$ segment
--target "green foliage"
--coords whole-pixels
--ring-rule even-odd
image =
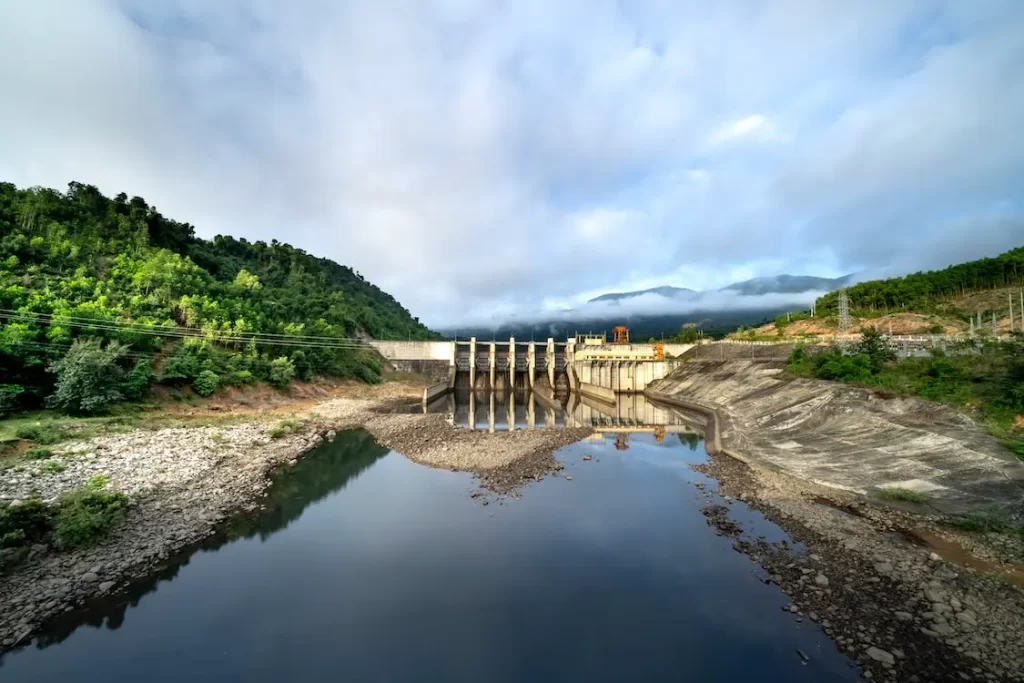
[[[154,374],[151,369],[149,359],[144,358],[137,360],[133,368],[127,375],[121,387],[121,392],[127,400],[137,401],[143,398],[147,395],[154,380]]]
[[[55,474],[63,472],[68,468],[63,463],[56,461],[47,461],[42,467],[43,471],[51,474]]]
[[[992,532],[1000,533],[1008,531],[1012,528],[1006,517],[995,511],[987,510],[968,514],[955,520],[954,524],[959,528],[966,531],[987,533]]]
[[[927,333],[934,335],[940,335],[945,333],[945,328],[940,323],[934,323],[929,325],[927,329]]]
[[[876,495],[879,499],[891,501],[903,501],[917,503],[926,503],[928,499],[927,495],[921,492],[899,487],[887,487],[879,490]]]
[[[283,420],[269,430],[268,431],[268,435],[273,439],[278,439],[293,433],[301,429],[303,425],[302,421],[294,420]]]
[[[291,360],[286,357],[280,357],[271,361],[267,379],[273,385],[279,388],[285,388],[295,375],[295,368]]]
[[[44,539],[51,529],[52,523],[52,511],[48,506],[38,499],[31,499],[16,505],[0,505],[0,548],[13,548],[38,542]]]
[[[390,296],[349,268],[278,242],[252,242],[221,236],[208,241],[197,238],[193,226],[166,218],[140,197],[104,197],[95,187],[72,182],[65,193],[43,188],[22,189],[0,182],[0,309],[22,311],[27,314],[0,322],[0,413],[39,408],[54,390],[58,377],[46,371],[81,336],[129,346],[132,357],[152,357],[162,383],[192,384],[204,370],[220,375],[222,383],[268,382],[273,368],[275,382],[286,383],[287,368],[271,359],[290,358],[294,376],[378,377],[380,372],[369,353],[347,348],[298,347],[266,341],[243,343],[238,340],[259,332],[266,340],[296,336],[343,340],[364,333],[379,339],[429,339],[435,337]],[[120,395],[129,400],[139,400],[155,379],[140,360],[133,368],[125,356],[116,362],[123,381],[105,391],[97,408]],[[145,332],[169,330],[198,335],[183,341]],[[56,399],[83,413],[95,408],[63,396]]]
[[[1024,283],[1024,246],[1009,251],[995,258],[987,258],[951,266],[940,271],[919,272],[903,277],[863,282],[847,288],[851,309],[878,310],[882,309],[928,311],[933,309],[942,297],[961,295],[968,292]],[[816,307],[820,315],[835,314],[838,310],[838,292],[831,292],[818,299]]]
[[[98,339],[80,339],[75,341],[65,357],[51,364],[50,371],[57,376],[55,391],[48,401],[53,407],[71,414],[88,414],[97,412],[122,399],[121,384],[125,373],[120,363],[127,352],[127,348],[117,342],[111,341],[104,347]]]
[[[103,537],[124,517],[128,504],[128,498],[125,494],[105,491],[105,485],[99,486],[91,482],[78,491],[62,495],[57,502],[57,510],[53,528],[53,535],[56,546],[62,549],[76,548],[91,544]]]
[[[24,386],[17,384],[0,384],[0,418],[5,417],[14,412],[18,405],[20,397],[25,391]]]
[[[53,454],[52,450],[41,446],[37,446],[27,449],[23,454],[23,458],[31,460],[41,460],[50,458]]]
[[[856,353],[866,356],[870,365],[872,374],[878,374],[885,363],[895,361],[896,353],[888,347],[885,339],[875,327],[868,327],[862,334],[861,340],[856,347]]]
[[[220,381],[220,377],[215,373],[209,370],[203,370],[192,383],[192,387],[199,396],[208,397],[214,393]]]
[[[35,424],[28,424],[19,426],[15,431],[15,435],[19,438],[27,441],[31,441],[41,445],[50,445],[58,443],[64,439],[64,431],[56,425],[49,423],[37,423]]]
[[[690,326],[681,328],[677,338],[680,343],[696,343],[699,338],[699,333],[696,327]]]

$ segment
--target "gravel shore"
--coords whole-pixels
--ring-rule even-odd
[[[734,549],[747,554],[765,570],[763,581],[775,583],[793,599],[787,607],[796,622],[817,621],[847,654],[861,665],[865,679],[903,683],[959,681],[1024,681],[1024,645],[1019,636],[1024,630],[1024,593],[997,575],[972,571],[951,563],[902,532],[928,523],[928,519],[870,505],[858,497],[843,495],[775,471],[746,465],[724,454],[711,456],[708,464],[696,468],[720,481],[717,492],[703,491],[710,501],[703,512],[715,530],[734,539]],[[745,536],[740,525],[729,518],[729,506],[744,504],[761,511],[804,546],[799,552],[788,544],[774,544]]]
[[[525,482],[536,480],[559,468],[552,454],[559,448],[590,433],[587,429],[517,431],[493,434],[454,428],[439,415],[389,413],[389,401],[342,398],[320,403],[292,418],[293,432],[275,440],[270,434],[280,418],[222,426],[184,427],[113,434],[61,445],[50,460],[28,463],[0,472],[0,502],[11,503],[32,497],[53,500],[62,493],[78,489],[98,473],[110,478],[109,489],[129,494],[132,502],[125,520],[99,545],[68,552],[56,552],[45,546],[34,546],[26,559],[0,577],[0,651],[26,644],[34,633],[54,617],[86,604],[89,600],[118,591],[152,572],[176,553],[211,536],[231,513],[256,510],[276,468],[286,465],[344,428],[365,427],[380,443],[430,467],[473,472],[484,489],[506,494]],[[59,463],[64,469],[55,468],[45,463]]]

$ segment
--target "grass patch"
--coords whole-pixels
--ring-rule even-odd
[[[303,422],[299,420],[288,419],[282,421],[269,429],[268,434],[272,439],[279,439],[296,432],[302,428]]]
[[[879,499],[889,501],[900,501],[918,503],[920,504],[928,502],[928,496],[924,493],[900,487],[890,487],[881,489],[875,494]]]
[[[1013,528],[1004,516],[994,511],[978,511],[956,519],[953,523],[957,528],[965,531],[987,533],[991,532],[1000,533],[1004,533],[1012,530]]]
[[[44,463],[42,467],[42,471],[51,474],[57,474],[63,472],[67,469],[66,465],[60,462],[56,461],[49,461]]]
[[[23,454],[23,458],[30,460],[44,460],[50,458],[53,454],[53,450],[43,447],[38,446],[27,449]]]
[[[18,438],[36,443],[42,445],[51,445],[61,442],[65,437],[64,430],[54,423],[37,423],[35,424],[27,424],[19,426],[15,429],[15,434]]]
[[[61,496],[56,503],[56,514],[53,525],[53,537],[56,547],[63,549],[77,548],[94,543],[107,534],[125,515],[129,500],[126,494],[106,491],[110,479],[103,475],[97,475],[88,481],[82,489]]]

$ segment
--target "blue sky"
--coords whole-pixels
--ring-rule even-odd
[[[1024,244],[1024,134],[1024,3],[1013,0],[704,2],[568,0],[364,2],[242,0],[12,0],[0,25],[0,85],[6,94],[0,117],[0,177],[21,185],[65,186],[72,179],[144,197],[167,215],[194,223],[200,233],[283,240],[352,266],[392,293],[430,325],[465,324],[510,315],[532,318],[607,291],[671,284],[701,289],[780,272],[833,276],[856,270],[882,275],[966,260]]]

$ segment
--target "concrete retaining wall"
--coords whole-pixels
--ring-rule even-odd
[[[627,362],[621,361],[574,361],[572,367],[574,378],[581,384],[589,384],[608,389],[615,393],[641,393],[652,383],[667,376],[677,365],[676,361]]]
[[[415,373],[439,382],[447,379],[452,368],[447,361],[439,360],[390,360],[389,362],[396,371],[401,372]]]
[[[812,482],[866,495],[891,486],[925,493],[931,506],[946,513],[961,513],[996,505],[1018,516],[1024,508],[1024,465],[966,416],[950,408],[916,399],[883,399],[865,390],[818,380],[781,378],[781,363],[695,360],[681,365],[672,375],[651,385],[646,394],[655,400],[669,400],[709,416],[708,442],[744,459],[773,466]]]
[[[447,381],[443,381],[429,386],[424,389],[423,400],[424,405],[428,404],[436,398],[448,392],[450,388]]]
[[[388,341],[372,340],[368,343],[375,348],[382,356],[390,361],[395,360],[444,360],[454,365],[455,353],[455,342],[433,341]]]
[[[612,389],[580,381],[578,390],[581,395],[615,404],[616,400],[616,393]]]

